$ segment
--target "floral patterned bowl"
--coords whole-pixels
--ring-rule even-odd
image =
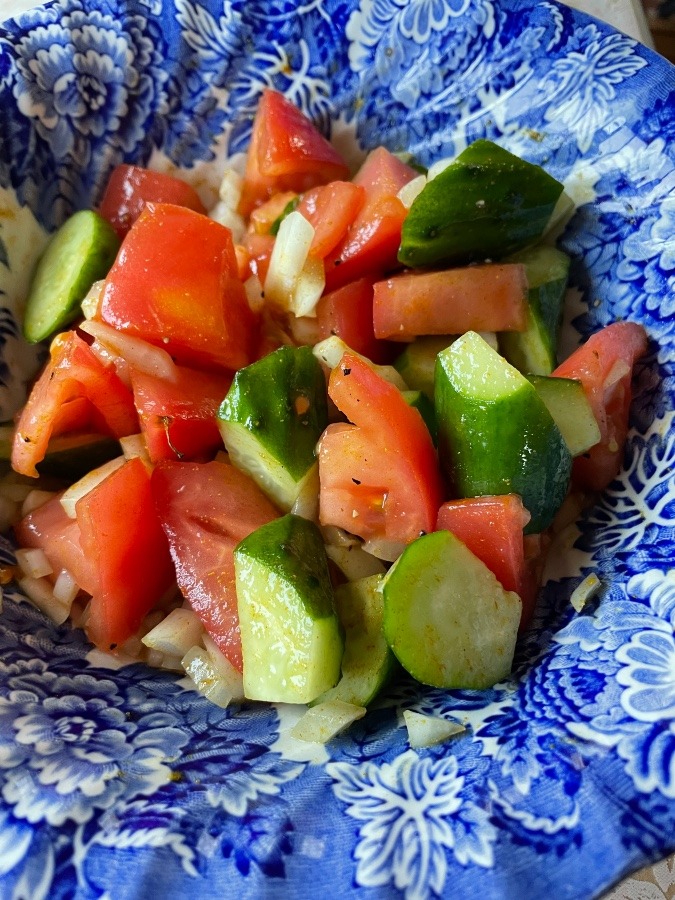
[[[296,709],[249,704],[223,712],[188,690],[176,678],[135,665],[114,668],[87,645],[81,632],[52,626],[8,586],[0,623],[0,895],[8,898],[89,897],[393,897],[582,898],[595,896],[627,871],[675,847],[675,434],[673,423],[675,348],[675,68],[620,33],[546,0],[62,0],[7,21],[0,29],[0,411],[5,420],[16,410],[37,361],[19,337],[18,317],[30,267],[49,233],[71,209],[96,201],[111,165],[123,159],[182,169],[209,200],[225,155],[245,149],[258,93],[271,84],[300,104],[342,146],[408,149],[423,162],[456,152],[475,137],[489,136],[563,179],[579,207],[561,242],[574,257],[574,297],[565,334],[568,349],[605,322],[626,318],[643,322],[651,338],[650,356],[640,365],[624,471],[578,525],[570,527],[554,544],[536,623],[519,645],[513,678],[487,692],[447,692],[401,685],[360,723],[325,748],[294,741],[289,735]],[[418,751],[409,750],[400,715],[407,708],[461,720],[469,731],[449,744]],[[568,602],[572,589],[589,570],[599,574],[604,586],[597,604],[577,615]]]

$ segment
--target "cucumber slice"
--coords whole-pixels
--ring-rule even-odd
[[[412,341],[394,362],[394,367],[400,374],[408,387],[412,390],[422,391],[432,401],[434,396],[434,378],[436,358],[439,352],[447,348],[457,338],[453,336],[422,336]]]
[[[575,380],[555,377],[529,376],[529,380],[546,406],[561,432],[570,452],[573,457],[583,454],[600,441],[601,437],[599,426],[581,383]]]
[[[408,405],[418,410],[432,438],[434,445],[437,443],[437,426],[435,410],[433,403],[426,394],[419,390],[412,391],[403,391],[402,394]]]
[[[395,661],[383,634],[383,601],[381,589],[384,577],[376,575],[339,586],[335,592],[335,604],[338,616],[345,633],[345,644],[341,667],[342,675],[338,684],[320,697],[317,702],[338,700],[357,706],[367,706],[389,680],[395,668]]]
[[[529,289],[528,294],[529,309],[527,326],[524,332],[504,332],[499,335],[499,348],[503,356],[524,374],[549,375],[557,366],[556,350],[571,259],[567,255],[553,247],[541,246],[523,251],[510,257],[508,261],[525,264]]]
[[[410,267],[462,264],[489,259],[500,259],[537,241],[546,229],[563,186],[540,167],[524,161],[488,140],[478,140],[463,151],[455,161],[430,181],[414,201],[403,225],[399,260]]]
[[[306,519],[290,514],[262,526],[245,539],[234,550],[237,595],[242,645],[244,688],[246,698],[274,702],[308,703],[335,685],[339,678],[343,646],[339,623],[333,607],[333,595],[324,545],[318,527]]]
[[[492,572],[449,531],[439,531],[421,537],[408,546],[385,578],[383,590],[384,602],[384,633],[389,645],[403,667],[419,682],[441,688],[484,689],[507,677],[511,669],[522,605],[517,594],[504,590]]]
[[[120,245],[120,240],[111,225],[96,212],[89,210],[82,210],[71,216],[53,235],[37,265],[28,296],[23,326],[24,336],[31,343],[42,341],[72,322],[80,313],[80,305],[92,284],[106,276],[114,260]]]
[[[438,425],[439,458],[459,497],[515,493],[520,495],[531,517],[526,533],[539,533],[549,525],[567,492],[571,469],[571,455],[563,438],[550,413],[530,382],[475,333],[469,332],[440,354],[437,361],[435,402]]]
[[[282,347],[236,373],[230,389],[218,412],[218,422],[223,440],[233,463],[252,477],[264,492],[284,511],[290,510],[301,492],[305,478],[310,477],[315,460],[314,449],[328,421],[326,385],[322,369],[309,347]]]

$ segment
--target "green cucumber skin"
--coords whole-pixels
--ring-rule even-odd
[[[601,437],[598,424],[582,385],[579,381],[564,378],[529,375],[528,379],[548,409],[561,432],[573,457],[583,454],[600,441]]]
[[[256,439],[266,454],[283,464],[295,482],[299,482],[315,461],[315,446],[328,421],[328,409],[325,376],[310,347],[282,347],[236,373],[230,389],[218,412],[218,421],[242,426]]]
[[[394,366],[411,390],[422,391],[432,402],[434,395],[435,360],[438,353],[445,349],[455,340],[455,336],[421,336],[412,341],[394,362]]]
[[[451,349],[438,355],[435,402],[438,425],[439,459],[457,497],[518,493],[531,516],[525,533],[539,533],[547,528],[566,495],[570,479],[572,459],[566,444],[551,415],[531,384],[523,377],[518,389],[508,396],[508,409],[498,407],[505,401],[492,402],[480,400],[466,395],[462,379],[448,355]]]
[[[478,140],[465,149],[457,160],[430,182],[413,202],[403,226],[399,262],[412,267],[464,264],[490,259],[500,259],[537,241],[544,232],[563,186],[540,167],[526,162],[488,140]]]
[[[37,264],[26,304],[23,327],[24,338],[31,343],[38,343],[64,328],[81,315],[81,303],[92,284],[106,276],[120,247],[120,239],[110,224],[93,210],[82,210],[73,214],[54,234]]]

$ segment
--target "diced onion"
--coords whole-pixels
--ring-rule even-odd
[[[91,471],[65,491],[59,500],[69,518],[76,519],[75,507],[78,500],[87,494],[125,463],[125,456],[120,456]]]
[[[182,667],[200,693],[216,705],[225,709],[233,699],[233,695],[226,681],[221,678],[217,668],[211,656],[205,649],[193,646],[181,660]]]
[[[442,742],[450,738],[465,732],[466,728],[459,723],[439,717],[425,715],[409,710],[404,710],[403,716],[408,733],[409,742],[411,747],[416,748],[428,747]]]
[[[234,243],[240,243],[246,232],[246,224],[243,218],[232,208],[225,202],[221,200],[209,211],[209,217],[231,231]]]
[[[202,637],[202,642],[215,668],[222,683],[226,685],[228,690],[231,694],[233,700],[238,701],[244,699],[243,676],[230,662],[224,655],[210,636],[205,632]]]
[[[574,590],[571,595],[570,600],[571,605],[577,612],[581,612],[589,601],[596,595],[602,586],[602,583],[595,573],[589,573]]]
[[[252,274],[243,284],[248,304],[251,310],[258,313],[264,306],[264,294],[262,284],[257,274]]]
[[[363,547],[364,551],[381,560],[392,562],[398,559],[407,544],[400,542],[382,539],[374,539],[369,541],[364,542]]]
[[[318,704],[310,708],[299,720],[290,732],[293,738],[306,742],[325,744],[348,727],[354,722],[362,718],[366,713],[366,708],[335,699]]]
[[[321,526],[322,536],[325,544],[328,545],[347,548],[361,545],[360,540],[354,535],[336,526],[329,525]]]
[[[82,311],[85,319],[90,320],[94,318],[98,311],[100,304],[105,282],[104,280],[100,280],[93,283],[81,304]]]
[[[63,569],[59,574],[54,584],[53,593],[56,600],[70,606],[73,602],[78,594],[80,589],[78,584],[68,570]]]
[[[183,672],[182,663],[182,657],[178,656],[178,657],[162,654],[162,659],[158,667],[164,669],[175,672]]]
[[[422,191],[426,185],[427,181],[427,175],[421,174],[404,185],[398,192],[397,197],[408,210],[416,198]]]
[[[133,659],[137,659],[140,657],[143,647],[140,639],[137,635],[133,635],[117,648],[117,653],[122,656],[128,656]]]
[[[236,210],[239,204],[244,180],[241,174],[232,167],[228,167],[224,172],[219,187],[219,199],[231,209]]]
[[[53,573],[52,566],[43,550],[36,548],[30,549],[17,549],[16,554],[17,564],[23,573],[31,578],[38,579],[42,578]]]
[[[327,544],[326,549],[327,555],[339,568],[349,581],[354,581],[374,575],[383,575],[386,569],[382,561],[374,556],[364,551],[362,547],[355,545],[348,547],[339,547]]]
[[[350,348],[343,340],[336,335],[332,335],[316,344],[313,348],[313,352],[316,358],[330,369],[334,369],[340,362],[345,352],[350,352],[368,364],[372,370],[385,380],[392,384],[402,391],[408,390],[408,386],[397,370],[392,366],[378,365]]]
[[[129,365],[138,370],[165,380],[174,382],[178,376],[176,366],[168,352],[160,347],[156,347],[141,339],[121,332],[102,322],[86,321],[79,326],[81,330],[92,336],[106,348],[124,359]]]
[[[308,257],[297,279],[295,287],[291,295],[289,309],[297,317],[316,317],[316,306],[323,293],[325,286],[325,271],[322,259]]]
[[[264,287],[266,300],[288,311],[292,309],[295,302],[293,298],[299,279],[307,261],[309,251],[314,235],[314,227],[295,209],[281,221],[270,260]]]
[[[26,576],[18,581],[19,586],[31,603],[35,606],[56,624],[61,625],[67,620],[70,610],[70,604],[63,603],[55,598],[51,584],[47,579],[42,578],[38,579]]]
[[[26,497],[21,508],[21,515],[24,517],[50,500],[55,496],[54,492],[33,489]]]
[[[129,460],[135,458],[140,458],[148,468],[152,467],[152,463],[149,456],[147,446],[144,435],[140,433],[122,437],[118,439],[125,459]]]
[[[544,231],[545,236],[549,239],[554,238],[559,227],[564,226],[574,213],[577,205],[570,195],[563,191],[560,195],[552,212]]]
[[[199,644],[201,640],[203,629],[202,623],[196,614],[190,609],[179,608],[173,610],[161,621],[143,636],[142,643],[149,648],[171,656],[182,658],[192,647]]]
[[[319,329],[319,320],[315,317],[292,317],[288,325],[293,340],[299,345],[312,346],[321,340],[321,335]]]
[[[303,518],[316,522],[318,518],[319,494],[319,480],[318,463],[315,463],[306,474],[300,487],[295,501],[292,506],[290,512]]]
[[[455,157],[447,157],[437,161],[430,166],[427,172],[427,182],[431,181],[439,175],[453,163],[455,162]]]
[[[479,335],[494,351],[499,352],[498,338],[495,332],[478,332]]]

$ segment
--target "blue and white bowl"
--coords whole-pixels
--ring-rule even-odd
[[[675,68],[619,32],[548,0],[115,0],[63,0],[17,16],[0,29],[0,418],[10,418],[37,363],[18,335],[21,305],[33,259],[68,212],[97,200],[112,165],[123,160],[180,168],[209,201],[226,156],[245,150],[258,95],[268,85],[283,91],[342,145],[409,150],[423,163],[456,153],[476,137],[489,137],[563,179],[579,207],[561,242],[575,258],[566,350],[605,323],[624,318],[644,323],[651,337],[650,354],[639,366],[624,471],[578,525],[567,530],[554,546],[536,623],[519,644],[513,679],[486,692],[448,692],[403,685],[326,749],[290,739],[295,709],[250,704],[223,712],[173,679],[136,665],[112,669],[69,627],[55,628],[7,588],[0,624],[0,894],[3,898],[386,897],[584,898],[597,896],[623,874],[675,848],[675,431],[673,427],[675,339]],[[409,749],[400,716],[406,708],[467,722],[468,733],[448,744],[417,751]],[[580,578],[593,570],[604,584],[598,601],[578,615],[568,601]]]

